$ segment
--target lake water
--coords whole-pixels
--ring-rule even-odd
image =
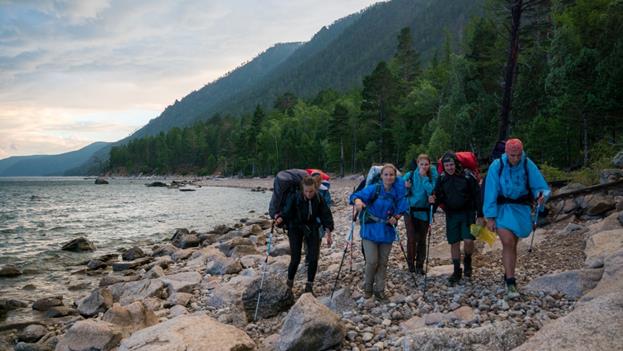
[[[136,245],[143,246],[161,242],[170,237],[176,228],[186,228],[204,232],[219,224],[231,224],[242,218],[254,218],[267,211],[270,193],[251,192],[247,189],[202,187],[190,192],[183,192],[176,189],[146,187],[147,180],[112,179],[108,185],[95,185],[93,179],[66,177],[0,178],[0,265],[15,264],[26,273],[17,278],[0,278],[0,297],[24,299],[25,293],[32,299],[52,294],[73,295],[66,289],[75,279],[69,273],[85,267],[79,264],[86,260]],[[86,237],[96,245],[97,251],[86,253],[74,253],[61,250],[62,244],[81,236]],[[35,289],[26,285],[33,284]]]

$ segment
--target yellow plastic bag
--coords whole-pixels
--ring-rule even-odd
[[[488,230],[486,226],[481,226],[476,224],[472,224],[471,226],[470,224],[470,230],[471,234],[479,240],[486,242],[491,247],[492,247],[497,237],[496,234]]]

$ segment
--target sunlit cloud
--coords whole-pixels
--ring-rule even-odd
[[[168,105],[228,72],[278,42],[307,41],[323,26],[375,3],[371,0],[311,1],[266,1],[194,0],[184,1],[150,0],[117,1],[113,0],[18,0],[0,2],[0,158],[10,155],[68,151],[95,141],[115,141],[128,135],[157,116]]]

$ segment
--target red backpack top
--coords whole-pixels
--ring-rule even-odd
[[[313,169],[309,168],[311,169],[306,169],[306,171],[310,176],[317,173],[320,174],[321,178],[323,181],[327,181],[330,180],[330,176],[321,170],[317,169]]]
[[[480,177],[479,166],[478,161],[476,156],[473,152],[467,151],[461,151],[455,153],[457,159],[460,165],[464,169],[468,169],[475,177],[480,182]],[[440,175],[442,174],[443,170],[443,164],[440,158],[437,165],[437,169]]]

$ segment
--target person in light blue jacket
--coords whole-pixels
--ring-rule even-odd
[[[405,195],[406,191],[403,179],[397,177],[397,168],[391,164],[385,164],[381,170],[381,177],[382,183],[372,184],[351,195],[350,202],[355,205],[357,211],[360,215],[361,230],[360,234],[362,239],[366,262],[364,278],[364,291],[366,299],[372,297],[373,293],[380,300],[384,300],[385,275],[392,244],[396,239],[395,226],[402,215],[408,211],[408,205]]]
[[[432,194],[438,178],[437,170],[431,166],[431,161],[429,156],[425,154],[420,154],[417,159],[417,168],[413,171],[407,172],[403,178],[407,189],[407,199],[409,206],[409,215],[405,215],[405,225],[407,233],[407,260],[409,271],[418,274],[424,274],[424,270],[423,266],[426,255],[426,235],[428,231],[430,212],[429,198]]]
[[[549,197],[550,190],[544,178],[534,163],[524,154],[522,142],[518,139],[509,139],[505,146],[505,152],[500,159],[494,161],[489,168],[485,184],[483,211],[487,221],[488,230],[497,231],[503,246],[502,256],[505,273],[504,277],[506,284],[508,298],[519,298],[519,293],[516,286],[515,271],[517,255],[517,246],[519,239],[528,237],[532,230],[531,205],[535,199],[538,207],[542,209],[545,199]]]

